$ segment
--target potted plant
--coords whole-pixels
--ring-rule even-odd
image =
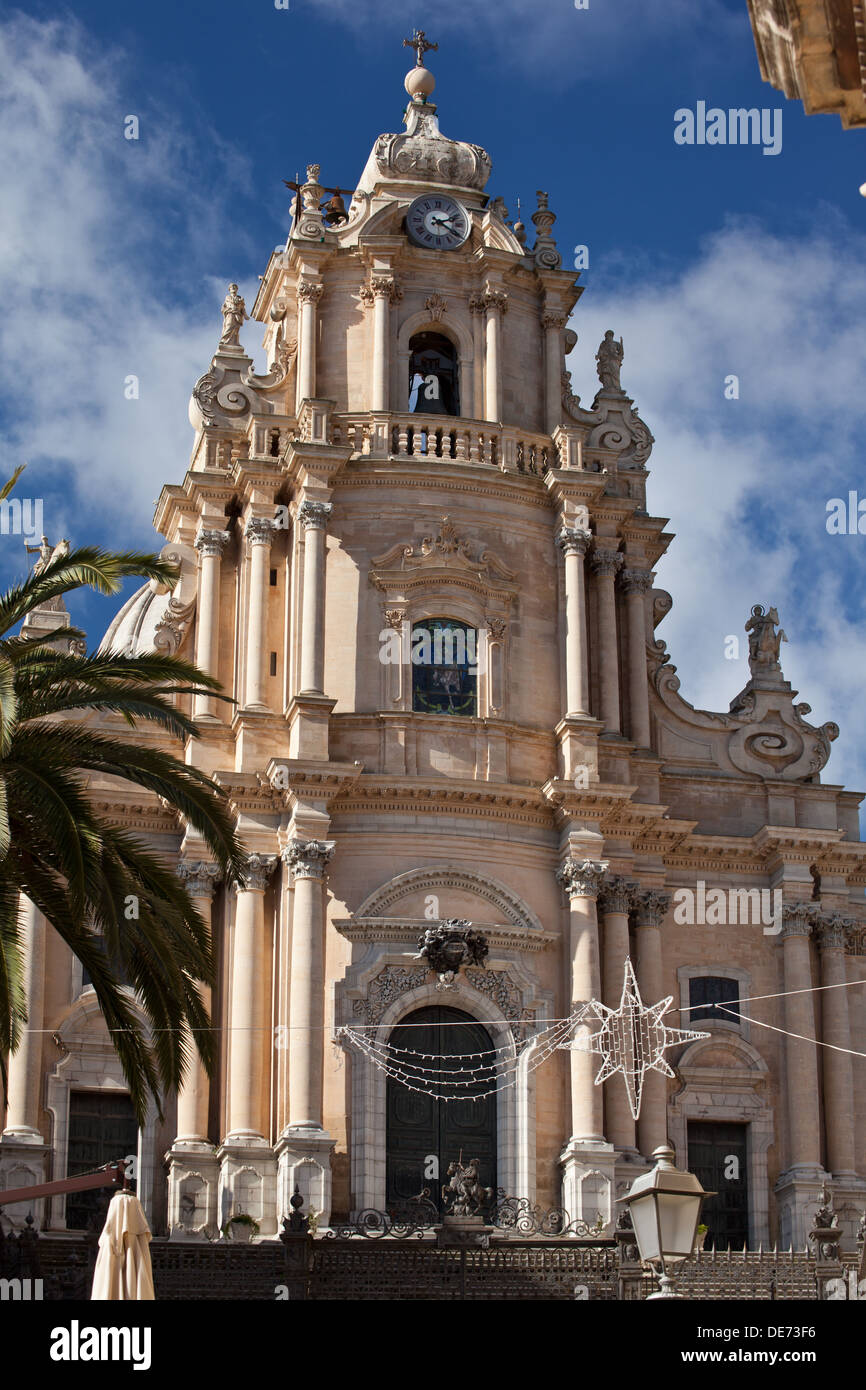
[[[249,1243],[258,1235],[260,1228],[259,1223],[247,1213],[238,1213],[228,1218],[221,1228],[224,1238],[239,1243]]]
[[[702,1223],[697,1226],[694,1248],[695,1252],[699,1251],[703,1249],[708,1232],[708,1228],[706,1224]]]

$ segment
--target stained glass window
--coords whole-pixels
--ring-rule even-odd
[[[474,628],[455,620],[444,618],[429,618],[413,625],[411,647],[413,706],[415,711],[439,714],[475,715],[477,711],[477,678],[478,668],[477,633]]]

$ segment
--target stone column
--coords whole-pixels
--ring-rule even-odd
[[[621,733],[615,586],[615,576],[624,559],[616,550],[596,547],[591,556],[591,565],[596,578],[600,688],[600,716],[607,734]]]
[[[225,1143],[263,1143],[268,1121],[263,1085],[266,1048],[268,1041],[265,1000],[268,963],[265,953],[264,896],[268,880],[276,864],[276,856],[253,854],[247,860],[247,884],[236,887],[237,897],[232,958],[231,993],[228,1134]]]
[[[791,991],[811,991],[810,937],[816,913],[814,905],[800,903],[784,905],[782,930],[784,977],[784,1026],[788,1033],[801,1034],[800,1038],[785,1036],[785,1061],[789,1132],[789,1167],[820,1169],[820,1120],[818,1100],[818,1073],[817,1048],[814,1042],[801,1040],[816,1038],[813,997],[811,993],[791,993]]]
[[[544,332],[545,374],[545,404],[546,432],[551,435],[562,422],[562,377],[563,365],[562,330],[567,319],[563,315],[547,311],[542,316],[541,322]]]
[[[484,319],[486,308],[484,295],[473,295],[469,301],[469,308],[472,319],[473,341],[473,391],[472,416],[476,419],[484,419],[484,340],[485,336]]]
[[[604,1138],[602,1088],[594,1083],[602,1062],[598,1055],[583,1049],[595,1030],[595,1023],[578,1024],[574,1034],[577,1046],[570,1049],[570,1136],[560,1156],[561,1171],[561,1205],[571,1218],[579,1218],[594,1226],[599,1212],[607,1224],[614,1219],[615,1173],[616,1151]],[[607,865],[593,860],[568,859],[556,874],[569,898],[568,976],[566,997],[572,1011],[601,994],[596,899]]]
[[[330,1154],[335,1144],[323,1127],[323,1076],[325,1001],[324,970],[324,882],[327,868],[335,849],[334,841],[292,839],[281,854],[294,882],[292,917],[288,1032],[289,1040],[289,1121],[278,1143],[280,1205],[286,1205],[298,1181],[306,1201],[318,1211],[329,1214],[331,1197]]]
[[[628,674],[629,701],[631,725],[630,732],[631,741],[640,749],[648,749],[650,745],[650,724],[646,648],[646,616],[645,595],[653,583],[649,571],[627,568],[622,571],[621,580],[626,596],[629,669]]]
[[[569,860],[557,871],[557,879],[564,888],[569,900],[569,985],[571,1010],[601,996],[601,983],[596,899],[607,866],[602,862]],[[603,1123],[602,1089],[593,1082],[601,1063],[595,1054],[575,1049],[570,1051],[571,1067],[571,1140],[604,1142]]]
[[[332,510],[331,504],[309,500],[302,503],[297,516],[305,530],[301,643],[300,685],[302,694],[323,693],[324,673],[325,536],[327,522]]]
[[[566,693],[567,713],[589,716],[588,654],[586,625],[584,557],[591,540],[590,534],[580,529],[565,528],[559,533],[558,544],[565,556],[566,658]]]
[[[219,1166],[215,1150],[208,1137],[210,1088],[207,1074],[196,1051],[194,1042],[187,1033],[186,1040],[190,1055],[186,1073],[178,1093],[176,1137],[166,1157],[169,1165],[168,1188],[168,1227],[173,1238],[204,1238],[217,1230]],[[176,868],[206,925],[212,928],[212,898],[221,873],[218,865],[210,862],[182,860]],[[212,1007],[210,986],[199,986],[208,1012]],[[214,1030],[219,1024],[212,1018]]]
[[[21,894],[18,901],[18,921],[24,968],[23,988],[28,1014],[27,1024],[22,1025],[21,1040],[17,1049],[8,1059],[8,1102],[6,1126],[0,1138],[0,1176],[4,1188],[32,1186],[46,1181],[50,1146],[46,1144],[40,1130],[43,1067],[46,924],[44,917],[29,898]],[[45,1198],[1,1207],[0,1214],[16,1230],[26,1229],[27,1218],[31,1213],[39,1230],[44,1226],[47,1203]]]
[[[630,956],[629,927],[629,914],[637,885],[620,876],[609,876],[602,887],[601,904],[603,919],[603,1002],[610,1008],[618,1009],[622,996],[625,960]],[[616,1149],[630,1155],[637,1155],[635,1121],[631,1113],[624,1078],[619,1073],[604,1082],[605,1108],[605,1129],[607,1137]]]
[[[187,1038],[191,1058],[178,1094],[176,1145],[190,1145],[211,1147],[208,1140],[209,1079],[195,1048],[194,1040]],[[177,874],[183,881],[196,907],[209,930],[212,926],[211,917],[213,894],[222,874],[218,864],[208,862],[182,860],[177,866]],[[202,985],[200,989],[205,1006],[211,1012],[211,987]]]
[[[637,897],[636,959],[636,974],[641,998],[645,1004],[655,1004],[664,997],[664,979],[662,953],[661,926],[671,901],[669,894],[656,890],[650,890]],[[655,1149],[668,1144],[667,1129],[667,1082],[665,1077],[657,1071],[646,1071],[643,1083],[641,1110],[638,1122],[639,1150],[649,1160]]]
[[[316,307],[323,291],[323,284],[315,282],[300,280],[297,291],[299,316],[297,378],[297,395],[296,400],[298,410],[303,400],[315,398],[316,374],[317,316]]]
[[[12,1139],[28,1145],[41,1145],[44,1141],[39,1127],[40,1119],[43,1041],[45,942],[46,927],[45,918],[29,898],[20,893],[18,907],[18,924],[24,968],[23,985],[28,1017],[22,1027],[20,1044],[8,1060],[8,1102],[6,1127],[3,1132],[3,1140]]]
[[[245,708],[266,709],[264,676],[267,644],[267,614],[269,591],[270,548],[275,527],[271,519],[252,516],[247,522],[245,534],[250,550],[245,686]]]
[[[486,314],[485,330],[486,338],[485,371],[485,406],[484,419],[493,422],[502,422],[502,399],[500,353],[500,336],[501,318],[507,310],[508,295],[500,290],[487,289],[484,295]]]
[[[196,537],[195,547],[201,556],[199,578],[196,637],[196,664],[208,675],[218,677],[219,642],[220,586],[221,558],[229,537],[228,530],[210,529],[201,526]],[[194,705],[194,718],[217,718],[216,700],[210,695],[196,695]]]
[[[816,1203],[826,1177],[821,1162],[820,1111],[818,1095],[818,1049],[813,1040],[816,1034],[812,987],[810,936],[819,911],[814,902],[789,902],[782,907],[783,990],[783,1025],[788,1034],[784,1038],[784,1078],[788,1124],[787,1165],[775,1184],[779,1225],[779,1244],[802,1249],[811,1228]]]
[[[852,1057],[848,1051],[832,1051],[832,1048],[851,1049],[848,994],[844,986],[847,979],[845,957],[847,931],[850,924],[844,917],[834,914],[824,919],[820,931],[822,1002],[823,1042],[832,1045],[822,1049],[823,1071],[823,1095],[827,1150],[827,1167],[834,1176],[854,1177],[856,1173],[856,1159],[854,1125],[854,1098]]]
[[[375,411],[387,411],[389,406],[390,354],[390,306],[398,293],[393,276],[386,274],[378,274],[371,277],[370,289],[373,297],[374,315],[374,334],[371,399],[371,408]]]

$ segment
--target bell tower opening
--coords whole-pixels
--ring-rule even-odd
[[[424,330],[410,338],[409,351],[408,410],[413,413],[434,414],[458,416],[460,412],[459,391],[459,357],[456,345],[443,334]]]

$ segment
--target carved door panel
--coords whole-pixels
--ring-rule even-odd
[[[496,1188],[496,1095],[469,1099],[480,1087],[467,1087],[467,1099],[444,1102],[407,1088],[390,1076],[387,1082],[387,1121],[386,1204],[390,1206],[414,1198],[426,1187],[437,1206],[442,1209],[441,1191],[450,1161],[480,1159],[479,1176],[482,1185]],[[391,1045],[428,1056],[413,1059],[420,1065],[466,1069],[493,1058],[473,1056],[494,1046],[486,1029],[462,1011],[434,1005],[415,1011],[391,1032]],[[438,1176],[425,1175],[437,1170]]]
[[[718,1122],[688,1122],[688,1169],[698,1177],[704,1189],[715,1191],[717,1195],[704,1202],[702,1220],[708,1229],[704,1248],[741,1250],[748,1245],[748,1197],[747,1126],[743,1124]]]
[[[138,1128],[130,1098],[126,1093],[113,1091],[87,1092],[72,1091],[70,1097],[67,1176],[72,1177],[91,1171],[113,1161],[138,1153]],[[101,1228],[113,1189],[95,1189],[68,1195],[66,1199],[66,1221],[68,1229]]]

